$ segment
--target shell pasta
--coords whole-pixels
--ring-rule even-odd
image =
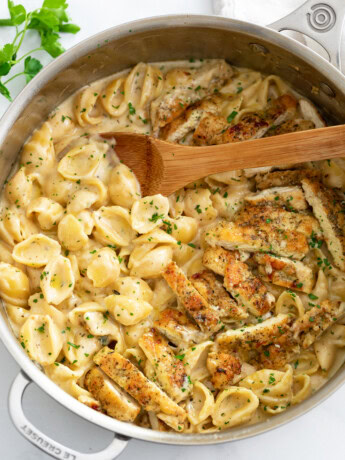
[[[157,430],[184,433],[209,433],[263,421],[303,401],[335,374],[345,361],[345,205],[345,159],[317,163],[259,168],[215,174],[188,185],[167,197],[161,195],[143,196],[134,173],[116,156],[116,141],[102,133],[124,131],[151,134],[167,141],[196,146],[228,143],[326,126],[317,109],[279,77],[232,66],[221,59],[191,61],[141,64],[82,89],[56,109],[23,146],[19,160],[5,184],[0,204],[0,296],[22,350],[61,388],[87,406],[123,421]]]

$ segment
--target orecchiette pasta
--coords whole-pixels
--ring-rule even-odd
[[[184,204],[185,202],[184,210],[185,214],[190,217],[197,219],[201,222],[208,223],[215,219],[217,215],[217,210],[213,206],[211,199],[211,193],[208,189],[200,188],[196,188],[198,189],[187,190],[185,197]]]
[[[52,319],[49,315],[30,315],[20,330],[20,337],[22,346],[32,359],[43,365],[48,365],[54,363],[58,356],[62,348],[63,344],[60,331],[54,323]]]
[[[280,371],[268,369],[265,369],[258,371],[239,382],[240,386],[252,390],[266,408],[267,412],[276,413],[286,410],[292,399],[292,394],[293,374],[291,366],[287,365],[285,371]]]
[[[116,254],[113,249],[107,248],[103,248],[98,252],[96,252],[87,269],[87,275],[92,281],[95,287],[105,287],[114,282],[118,277],[120,273],[120,266],[118,258]]]
[[[27,301],[30,294],[30,287],[29,280],[25,273],[18,268],[4,262],[0,262],[0,295],[2,299],[10,304],[18,306],[26,306]]]
[[[88,88],[81,91],[78,95],[76,99],[75,114],[77,121],[80,126],[95,125],[101,122],[102,118],[100,108],[97,107],[98,93],[93,90],[93,88]]]
[[[218,395],[215,402],[212,418],[214,425],[215,425],[223,429],[243,423],[244,423],[250,419],[257,408],[259,404],[259,400],[255,393],[249,389],[236,387],[231,387],[224,390],[220,393]]]
[[[110,245],[126,246],[131,242],[135,235],[135,233],[130,224],[130,215],[127,209],[117,206],[113,206],[111,207],[102,207],[94,213],[94,217],[95,229],[93,233],[95,237],[101,244]]]
[[[25,208],[29,204],[32,197],[33,190],[32,177],[27,175],[25,172],[25,168],[21,167],[17,172],[8,182],[5,189],[6,195],[8,200],[18,208]]]
[[[108,310],[111,311],[115,319],[120,323],[126,326],[134,325],[138,323],[145,318],[150,314],[152,310],[152,306],[148,302],[144,300],[138,300],[122,295],[111,295],[105,299],[105,303]]]
[[[58,242],[42,234],[35,234],[15,246],[12,254],[15,261],[31,267],[41,267],[47,264],[51,260],[55,259],[60,254],[61,248]]]
[[[76,251],[82,249],[86,245],[88,241],[88,237],[84,230],[84,226],[75,216],[71,214],[66,214],[60,222],[58,226],[58,237],[61,244],[65,249]]]
[[[56,161],[51,128],[49,123],[44,123],[40,129],[34,132],[31,138],[24,146],[21,155],[21,164],[24,166],[27,173],[34,173],[43,174],[51,172],[54,168]]]
[[[108,148],[107,144],[97,143],[93,143],[74,148],[65,155],[59,163],[58,167],[58,171],[64,178],[77,181],[91,176],[95,173],[100,163],[101,159],[106,152]]]
[[[304,315],[305,310],[302,302],[299,296],[295,293],[291,291],[283,291],[277,300],[276,304],[275,309],[276,314],[286,314],[294,318],[298,318]]]
[[[27,208],[27,215],[29,218],[36,217],[38,223],[42,230],[50,230],[57,225],[63,216],[64,210],[62,206],[58,203],[46,197],[38,197],[30,202],[29,206]]]
[[[73,291],[75,281],[72,267],[69,259],[60,255],[48,263],[42,273],[40,285],[45,298],[49,303],[53,303],[54,305],[58,305],[71,295]]]
[[[139,184],[133,172],[125,165],[121,163],[114,168],[110,176],[109,193],[110,198],[113,204],[116,205],[128,208],[130,209],[136,200],[140,199],[141,197]]]
[[[131,222],[133,229],[142,234],[149,232],[161,224],[163,219],[168,215],[169,209],[169,200],[161,195],[156,195],[152,196],[148,196],[139,200],[135,201],[132,207],[131,212]]]
[[[188,418],[193,425],[197,425],[202,422],[206,420],[209,416],[213,414],[214,410],[214,398],[212,392],[202,382],[196,381],[193,386],[192,392],[187,402]]]
[[[316,108],[277,76],[231,66],[222,59],[193,60],[142,64],[84,87],[57,108],[23,146],[18,165],[12,170],[3,192],[0,205],[0,296],[22,348],[55,383],[82,403],[109,416],[157,430],[185,433],[213,433],[243,424],[258,423],[301,402],[328,380],[345,363],[345,266],[344,225],[345,158],[313,163],[256,168],[213,174],[190,183],[168,197],[161,195],[143,196],[136,175],[117,156],[116,132],[136,132],[187,145],[213,145],[308,129],[326,125]]]

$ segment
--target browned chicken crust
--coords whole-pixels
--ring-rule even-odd
[[[211,381],[215,389],[222,389],[227,386],[232,384],[235,376],[241,374],[241,365],[240,360],[236,357],[230,354],[223,352],[212,352],[208,354],[207,363],[207,367],[211,375]]]
[[[242,307],[238,306],[235,300],[231,298],[224,288],[222,284],[210,270],[206,270],[194,274],[190,279],[194,286],[207,301],[210,304],[218,308],[220,317],[224,320],[240,320],[245,319],[248,315]]]
[[[151,381],[130,361],[115,351],[107,347],[103,347],[94,357],[94,361],[102,370],[106,374],[135,399],[146,411],[152,411],[157,413],[161,412],[167,415],[177,416],[182,423],[185,418],[186,414],[183,408],[179,406],[166,395],[155,383]]]
[[[255,194],[246,196],[244,199],[247,202],[253,205],[260,206],[267,206],[267,205],[279,207],[283,207],[290,211],[302,211],[307,209],[308,207],[302,188],[298,186],[287,186],[285,187],[275,187],[264,190]]]
[[[122,390],[103,373],[99,368],[95,367],[86,374],[84,382],[86,389],[100,402],[103,409],[109,416],[114,417],[121,421],[132,422],[136,419],[140,411],[140,407],[132,397],[127,394]]]
[[[158,319],[154,323],[154,327],[170,341],[174,344],[184,348],[188,347],[189,345],[199,343],[207,339],[208,335],[201,332],[195,323],[184,313],[171,308],[167,308],[162,311]]]
[[[211,246],[222,246],[227,249],[235,249],[253,252],[269,252],[286,257],[291,257],[298,260],[303,258],[309,250],[308,239],[311,235],[320,235],[320,228],[316,219],[309,215],[302,213],[288,211],[282,207],[267,205],[256,206],[248,202],[237,214],[234,222],[221,221],[217,223],[208,230],[204,240]]]
[[[344,304],[338,301],[325,300],[308,311],[292,325],[292,331],[294,335],[294,339],[300,343],[303,348],[307,348],[314,343],[316,339],[320,337],[323,332],[331,325],[345,314]]]
[[[269,293],[265,285],[252,273],[247,264],[237,260],[235,260],[228,263],[225,270],[224,283],[225,288],[234,296],[238,303],[243,305],[249,312],[255,316],[261,316],[268,312],[273,307],[275,299],[273,295]]]
[[[144,352],[147,358],[152,365],[158,382],[161,387],[171,398],[177,402],[179,402],[187,397],[191,389],[191,385],[183,364],[180,360],[176,358],[174,353],[165,338],[152,328],[139,339],[139,345]]]
[[[321,182],[305,178],[301,181],[308,202],[312,207],[315,216],[318,220],[322,229],[328,248],[333,257],[335,265],[345,272],[345,208],[343,199],[333,190],[324,186]]]
[[[257,253],[253,255],[253,259],[258,265],[258,271],[261,278],[266,281],[277,285],[292,289],[299,290],[306,293],[310,293],[312,291],[315,281],[312,269],[301,262],[282,257],[275,256],[270,254]]]
[[[318,180],[321,178],[321,174],[319,170],[305,169],[296,169],[292,170],[281,170],[267,173],[263,175],[258,175],[255,177],[257,189],[261,190],[273,187],[281,187],[286,186],[301,185],[302,180],[306,178],[314,180]]]
[[[219,90],[230,77],[233,73],[231,66],[223,60],[215,60],[205,64],[199,68],[191,69],[173,69],[166,74],[163,93],[155,100],[151,103],[151,116],[154,131],[156,132],[181,115],[189,106],[214,93],[214,90]]]
[[[201,121],[193,136],[194,143],[197,145],[215,145],[233,142],[240,142],[245,140],[256,139],[264,136],[265,134],[272,125],[278,125],[291,118],[296,113],[297,102],[294,97],[286,94],[276,99],[266,110],[245,114],[239,122],[230,127],[225,118],[212,115],[205,116]]]
[[[189,315],[193,318],[203,332],[214,333],[222,327],[222,324],[219,318],[219,313],[217,309],[210,305],[206,301],[195,288],[175,262],[170,262],[164,270],[163,276],[173,291],[174,291]]]
[[[225,268],[228,263],[233,260],[236,260],[240,258],[238,251],[228,251],[221,247],[207,247],[204,252],[203,257],[203,265],[211,270],[215,273],[219,275],[224,276],[225,272]]]
[[[315,128],[315,123],[310,120],[299,119],[295,120],[289,120],[285,122],[278,126],[273,125],[265,134],[264,137],[269,137],[277,135],[290,133],[313,129]]]

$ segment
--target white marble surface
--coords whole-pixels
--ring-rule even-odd
[[[139,441],[130,441],[129,446],[120,456],[121,460],[136,460],[140,458],[155,460],[192,460],[225,459],[236,458],[236,460],[276,460],[305,459],[322,460],[329,458],[336,460],[345,458],[343,439],[345,428],[345,386],[324,403],[308,414],[290,424],[276,430],[254,438],[232,443],[214,446],[181,447],[156,445]],[[127,0],[123,2],[116,0],[69,0],[72,18],[83,28],[78,35],[64,38],[64,43],[67,48],[90,35],[113,25],[142,17],[171,13],[193,13],[208,14],[212,13],[211,0]],[[42,430],[55,439],[73,448],[86,452],[95,452],[105,447],[112,438],[112,434],[81,419],[53,401],[44,393],[32,384],[24,397],[24,409],[29,418]],[[46,454],[39,451],[18,434],[9,419],[7,408],[7,397],[10,386],[19,369],[0,341],[0,460],[44,460],[49,458]],[[21,0],[30,9],[41,5],[41,0]],[[6,12],[5,0],[0,0],[0,17],[4,17]],[[5,111],[7,104],[4,99],[0,99],[0,116]],[[7,32],[0,29],[0,43],[4,43]],[[50,60],[42,54],[42,61],[46,64]],[[14,94],[18,87],[13,85]]]

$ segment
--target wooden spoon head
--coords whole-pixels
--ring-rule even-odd
[[[149,136],[137,133],[115,132],[102,133],[101,137],[108,139],[116,139],[115,151],[120,160],[134,173],[141,186],[141,191],[143,196],[155,193],[159,193],[159,187],[163,173],[163,163],[161,159],[160,154],[153,139]]]

